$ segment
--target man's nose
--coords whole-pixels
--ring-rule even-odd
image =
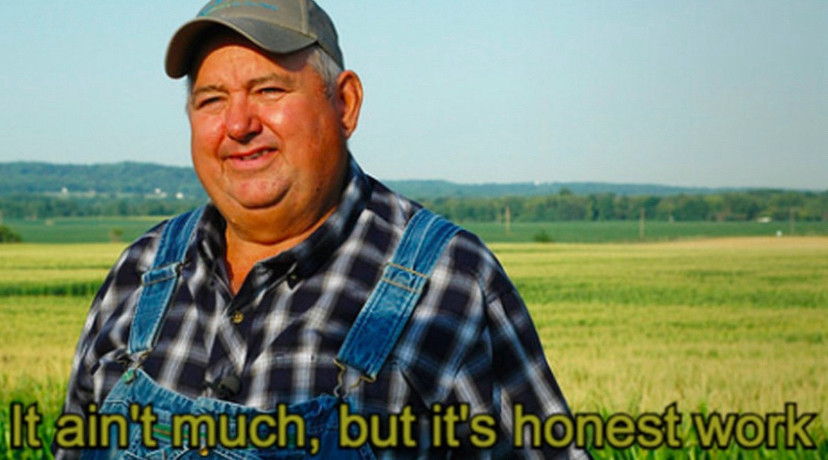
[[[245,143],[249,141],[261,132],[262,126],[255,106],[249,103],[245,97],[237,97],[231,99],[229,108],[226,115],[226,121],[227,135],[238,142]]]

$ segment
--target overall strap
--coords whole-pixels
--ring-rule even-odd
[[[203,206],[170,219],[164,227],[154,261],[151,269],[142,275],[142,290],[133,319],[129,338],[128,351],[131,356],[143,354],[151,350],[155,343],[165,314],[181,272],[186,251],[194,238],[198,221],[203,213]]]
[[[427,279],[449,240],[460,230],[458,226],[425,209],[421,209],[410,220],[390,262],[386,264],[380,280],[360,312],[337,355],[336,361],[341,365],[346,365],[360,371],[367,380],[372,381],[377,375],[396,344],[421,295]]]

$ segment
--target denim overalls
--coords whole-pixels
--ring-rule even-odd
[[[217,399],[201,397],[194,399],[162,387],[140,368],[142,361],[152,350],[180,275],[187,247],[192,243],[203,207],[169,220],[164,228],[152,268],[142,276],[143,290],[132,322],[128,348],[131,364],[111,391],[98,413],[123,415],[129,423],[128,447],[120,450],[117,445],[117,426],[110,432],[110,449],[84,450],[81,459],[129,458],[176,459],[207,457],[233,459],[299,459],[304,458],[375,459],[368,443],[356,449],[339,447],[339,405],[348,404],[347,389],[342,380],[348,367],[358,371],[360,379],[370,383],[374,380],[393,349],[421,294],[428,277],[447,243],[460,228],[423,208],[410,220],[390,262],[386,263],[381,278],[358,315],[334,361],[340,369],[339,384],[332,392],[289,406],[287,413],[300,415],[304,421],[304,447],[295,424],[290,424],[289,443],[262,449],[251,447],[228,448],[217,443],[212,446],[202,429],[200,433],[183,433],[183,446],[173,448],[171,440],[172,416],[176,414],[208,415],[214,417],[225,413],[229,422],[228,439],[237,439],[237,422],[242,415],[249,421],[258,416],[272,416],[278,425],[276,411],[263,411]],[[151,448],[144,446],[138,408],[150,406],[157,419],[152,424],[152,438],[158,444]],[[263,423],[258,425],[259,439],[273,439],[278,430]]]

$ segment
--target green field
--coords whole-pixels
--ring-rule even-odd
[[[575,413],[597,412],[607,418],[614,413],[661,413],[673,402],[683,416],[680,428],[682,449],[592,449],[597,458],[828,458],[828,238],[822,237],[698,239],[640,244],[494,244],[493,248],[528,303],[550,363]],[[91,295],[86,286],[96,286],[124,245],[120,244],[89,244],[65,245],[14,244],[0,246],[0,432],[0,458],[19,458],[8,450],[8,408],[11,401],[38,402],[47,419],[42,429],[42,439],[50,437],[49,422],[56,417],[73,350]],[[781,413],[788,402],[795,403],[799,414],[811,411],[820,415],[807,429],[819,447],[815,450],[746,449],[732,443],[722,448],[704,449],[699,446],[699,433],[690,425],[690,412],[756,414]],[[38,452],[28,451],[25,458],[37,458]]]
[[[164,219],[160,217],[144,216],[146,217],[87,217],[21,220],[15,219],[5,219],[4,224],[22,237],[23,242],[34,243],[96,243],[116,241],[127,242],[132,241],[162,220]]]
[[[539,235],[544,234],[550,242],[569,243],[628,242],[639,241],[639,223],[635,221],[609,221],[587,222],[576,221],[572,222],[513,222],[507,232],[503,223],[460,222],[463,226],[477,234],[487,243],[512,242],[534,242]],[[37,243],[81,243],[108,242],[113,240],[113,230],[119,231],[118,241],[130,242],[160,221],[162,217],[126,217],[122,218],[100,217],[83,218],[63,218],[32,220],[18,220],[6,219],[3,223],[22,236],[24,242]],[[756,222],[679,222],[647,221],[644,230],[645,241],[661,241],[694,238],[745,236],[775,236],[778,230],[787,236],[791,233],[791,224],[787,222],[760,223]],[[828,222],[794,222],[793,235],[804,236],[828,236]]]
[[[508,234],[503,223],[482,223],[470,222],[461,224],[489,243],[512,242],[535,242],[538,235],[543,231],[550,242],[571,243],[640,242],[639,234],[639,223],[635,221],[569,221],[565,222],[512,222]],[[644,228],[644,241],[653,242],[687,239],[743,236],[775,236],[778,230],[784,235],[790,235],[791,226],[789,222],[760,223],[756,222],[681,222],[647,221]],[[796,222],[793,227],[793,235],[828,236],[828,222]]]

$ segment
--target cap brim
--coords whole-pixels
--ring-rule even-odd
[[[249,18],[236,17],[228,18],[202,17],[190,21],[177,30],[170,42],[167,51],[165,62],[166,73],[173,78],[179,78],[185,76],[190,70],[197,46],[207,32],[217,26],[223,27],[237,33],[262,49],[274,53],[288,53],[300,50],[316,42],[315,38],[293,31],[277,27],[271,23]]]

